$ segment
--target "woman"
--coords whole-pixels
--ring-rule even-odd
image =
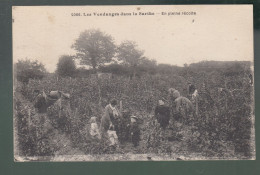
[[[157,120],[160,124],[160,126],[164,129],[169,125],[170,115],[170,108],[164,104],[163,100],[159,100],[158,103],[158,104],[155,109],[155,116]]]
[[[114,99],[113,98],[110,102],[105,108],[104,114],[101,119],[101,129],[102,133],[106,133],[108,131],[110,124],[115,125],[116,121],[117,117],[118,119],[119,113],[119,112],[117,108],[116,109],[117,101]]]

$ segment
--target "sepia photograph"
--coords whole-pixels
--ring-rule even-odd
[[[253,5],[125,5],[123,6],[12,6],[13,62],[13,129],[14,161],[19,162],[42,161],[46,162],[77,161],[175,161],[198,160],[255,160],[255,110],[254,79]]]

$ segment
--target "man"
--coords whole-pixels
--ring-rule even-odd
[[[164,104],[166,103],[163,102],[163,100],[159,100],[158,103],[158,104],[155,109],[155,116],[158,122],[163,129],[164,129],[169,125],[170,115],[170,108]]]

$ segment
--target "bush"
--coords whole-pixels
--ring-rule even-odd
[[[74,76],[76,72],[76,68],[75,61],[74,62],[73,57],[66,55],[62,55],[64,56],[61,56],[57,64],[57,69],[56,71],[59,76],[65,77],[67,76],[72,77]]]
[[[23,60],[19,60],[15,65],[15,74],[17,78],[17,80],[24,83],[28,83],[30,79],[42,79],[45,75],[46,71],[44,66],[43,64],[38,62],[38,61]]]

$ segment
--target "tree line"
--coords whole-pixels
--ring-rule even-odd
[[[144,56],[144,51],[139,49],[136,42],[127,40],[123,41],[120,45],[116,45],[114,39],[111,35],[105,33],[97,29],[90,29],[92,30],[87,30],[81,33],[74,43],[72,44],[72,48],[75,49],[76,53],[75,55],[65,55],[61,56],[57,65],[57,74],[61,76],[73,76],[76,72],[76,66],[75,61],[78,61],[80,65],[86,66],[92,71],[87,71],[82,68],[78,71],[85,72],[90,72],[95,73],[103,69],[105,65],[113,64],[113,66],[110,66],[112,70],[116,67],[120,70],[119,66],[114,65],[121,65],[130,70],[135,74],[139,65],[145,65],[156,66],[156,61],[148,58]]]
[[[153,60],[146,57],[143,50],[139,49],[137,43],[133,41],[126,40],[117,45],[115,43],[114,38],[110,35],[103,32],[98,29],[84,30],[71,46],[76,51],[76,55],[62,55],[59,59],[55,73],[59,76],[66,77],[83,77],[99,72],[110,73],[120,75],[124,75],[133,77],[145,74],[174,74],[186,77],[197,72],[205,71],[206,72],[217,71],[227,75],[231,75],[240,71],[248,70],[252,63],[248,61],[231,61],[227,62],[215,61],[202,61],[198,63],[193,63],[189,65],[185,64],[183,67],[167,64],[157,64],[156,60]],[[42,79],[47,72],[43,64],[37,61],[24,60],[26,61],[19,60],[15,68],[18,80],[27,83],[31,79]],[[76,62],[85,67],[78,67],[77,69]]]

